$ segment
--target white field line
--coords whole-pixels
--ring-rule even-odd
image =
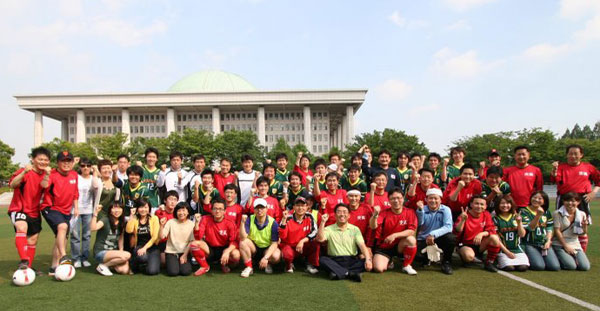
[[[600,311],[600,306],[595,305],[584,301],[561,292],[552,289],[514,275],[503,271],[499,271],[498,273],[504,276],[532,287],[543,291],[561,298],[568,301],[586,308],[590,310]]]

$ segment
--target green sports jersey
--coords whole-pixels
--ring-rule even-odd
[[[447,180],[450,181],[454,178],[460,176],[460,169],[462,168],[462,164],[461,166],[456,166],[454,163],[453,165],[447,166]]]
[[[143,199],[148,201],[149,197],[148,194],[149,192],[145,185],[140,182],[136,187],[132,188],[128,180],[127,179],[121,189],[122,202],[124,203],[124,208],[123,212],[126,216],[130,215],[130,209],[135,207],[135,202],[139,199]]]
[[[289,179],[290,171],[286,169],[285,171],[281,171],[278,169],[276,169],[276,173],[274,179],[277,181],[281,182],[281,183],[289,181]]]
[[[276,197],[279,201],[280,200],[283,198],[283,186],[282,182],[278,181],[275,179],[273,180],[272,180],[270,185],[269,186],[268,195]]]
[[[350,181],[348,177],[342,177],[341,182],[341,188],[347,191],[351,190],[352,189],[356,189],[360,191],[361,193],[361,199],[365,199],[364,198],[368,190],[368,186],[364,180],[359,178],[358,180],[354,182],[354,183]]]
[[[444,189],[443,186],[445,186],[443,180],[442,182],[441,174],[441,170],[437,170],[436,168],[434,175],[433,183],[437,185],[442,189]]]
[[[507,219],[502,217],[503,216],[496,215],[493,217],[493,221],[496,227],[502,242],[507,249],[513,253],[522,253],[523,251],[520,245],[520,238],[518,234],[518,229],[517,222],[513,214],[510,214]]]
[[[323,191],[327,190],[327,188],[325,180],[321,181],[318,181],[319,187],[320,190]]]
[[[397,172],[398,179],[396,181],[396,186],[400,187],[402,190],[403,194],[406,194],[409,188],[411,182],[412,170],[413,169],[405,168],[406,169],[394,168]]]
[[[145,185],[148,190],[148,200],[151,207],[158,207],[160,204],[159,192],[156,183],[160,169],[157,167],[152,171],[148,169],[146,165],[143,165],[143,169],[144,171],[141,182]]]
[[[299,187],[301,188],[297,191],[293,191],[290,187],[288,190],[288,202],[285,207],[289,210],[291,210],[297,197],[302,196],[307,197],[308,195],[308,191],[302,186]]]
[[[485,197],[489,196],[493,190],[492,189],[487,183],[485,180],[481,182],[482,187],[482,191],[481,195]],[[499,184],[499,188],[503,195],[506,195],[511,194],[511,189],[508,183],[503,181]]]
[[[199,199],[198,203],[200,206],[204,206],[203,202],[207,195],[209,195],[209,191],[204,189],[204,185],[200,185],[199,190],[199,195],[198,193]],[[211,201],[220,196],[219,192],[216,188],[212,188],[214,189],[210,192]],[[200,209],[202,215],[208,214],[208,213],[204,211],[204,208]]]
[[[547,241],[547,232],[551,232],[553,229],[553,219],[552,215],[550,211],[546,210],[539,220],[539,225],[535,229],[531,230],[529,226],[530,222],[534,220],[536,213],[528,207],[520,208],[521,215],[523,219],[522,221],[523,225],[527,232],[525,239],[525,243],[536,246],[543,246]]]

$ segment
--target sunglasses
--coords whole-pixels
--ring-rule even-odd
[[[91,165],[87,164],[81,164],[80,167],[82,168],[91,167]]]

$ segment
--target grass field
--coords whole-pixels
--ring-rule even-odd
[[[582,310],[580,306],[499,275],[490,273],[478,268],[460,268],[459,262],[455,262],[455,273],[451,276],[442,275],[438,266],[418,269],[419,274],[414,277],[399,273],[399,269],[381,274],[365,273],[361,284],[347,281],[328,281],[324,275],[310,276],[302,272],[297,272],[291,275],[280,272],[273,275],[257,273],[248,279],[239,278],[239,269],[225,276],[217,268],[202,277],[182,277],[170,278],[164,275],[150,277],[142,275],[102,277],[92,268],[80,269],[72,282],[58,282],[47,276],[39,276],[32,286],[21,288],[12,285],[11,279],[18,260],[14,245],[14,232],[7,216],[1,216],[0,224],[0,310],[76,310],[80,308],[88,310],[121,310],[126,309],[149,310],[198,309],[219,310],[273,310],[283,308],[291,310],[489,310],[513,307],[524,310],[546,309],[569,310]],[[592,268],[589,272],[566,271],[554,272],[538,272],[530,271],[516,275],[600,306],[598,291],[600,284],[600,231],[598,221],[590,229],[590,244],[588,250]],[[47,272],[50,257],[50,251],[54,236],[46,226],[42,232],[34,267]],[[597,201],[593,206],[594,215],[600,215],[600,205]],[[0,212],[5,215],[7,209],[3,208]]]

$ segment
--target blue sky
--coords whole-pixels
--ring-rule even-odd
[[[239,74],[261,89],[369,88],[365,103],[356,116],[356,133],[393,128],[418,136],[432,151],[443,152],[455,139],[474,134],[539,127],[560,133],[577,122],[591,125],[599,120],[600,74],[600,0],[525,1],[485,0],[377,1],[275,1],[263,0],[207,1],[152,1],[120,0],[90,1],[68,0],[58,1],[2,0],[0,4],[0,98],[4,111],[0,124],[0,139],[17,149],[16,161],[24,162],[33,142],[33,113],[18,110],[13,94],[163,91],[185,75],[205,69],[220,69]],[[46,141],[60,135],[59,123],[45,118],[44,131]]]

